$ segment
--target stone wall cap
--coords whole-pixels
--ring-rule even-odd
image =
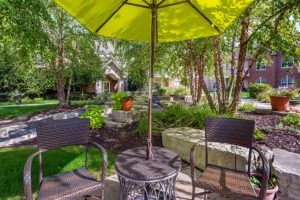
[[[274,155],[274,159],[273,166],[277,171],[292,174],[296,174],[294,175],[300,176],[299,165],[300,167],[300,154],[290,152],[280,149],[275,148],[274,150],[273,148]]]

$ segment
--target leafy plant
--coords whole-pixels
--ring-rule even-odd
[[[122,108],[122,99],[127,99],[128,97],[127,93],[122,91],[120,92],[118,92],[112,95],[111,94],[111,98],[114,100],[114,104],[112,105],[112,109],[115,110],[121,110]]]
[[[146,117],[143,117],[139,122],[137,127],[136,130],[139,135],[142,135],[146,133],[147,132],[148,122]]]
[[[294,98],[296,97],[298,93],[296,89],[292,88],[280,88],[276,89],[273,89],[268,92],[269,95],[272,96],[289,96],[290,98]]]
[[[182,88],[178,88],[174,90],[174,95],[176,95],[179,96],[177,95],[189,94],[189,93],[185,88],[181,87]]]
[[[281,123],[287,126],[292,125],[296,126],[299,125],[300,125],[300,115],[294,114],[290,114],[280,119],[280,123]]]
[[[262,92],[267,92],[270,88],[271,90],[271,86],[267,84],[258,83],[254,83],[254,84],[249,85],[249,93],[250,97],[255,98],[256,98],[258,94]]]
[[[250,176],[250,181],[253,186],[259,188],[261,188],[262,177],[258,175],[256,175],[254,174]],[[269,179],[268,184],[268,188],[266,188],[271,190],[275,188],[278,181],[277,177],[274,175],[272,175]]]
[[[101,128],[105,122],[103,116],[102,118],[102,113],[104,112],[103,108],[105,108],[102,106],[88,106],[86,112],[81,115],[80,118],[89,118],[90,120],[90,127],[93,129]]]
[[[246,103],[242,104],[242,105],[238,107],[238,111],[254,111],[255,109],[255,107],[250,103]]]
[[[158,89],[157,88],[157,93],[162,96],[163,95],[165,94],[167,90],[165,88],[161,87]]]
[[[263,132],[256,128],[255,127],[254,133],[254,137],[253,135],[254,139],[258,140],[261,139],[263,139],[263,140],[267,139],[267,137]]]

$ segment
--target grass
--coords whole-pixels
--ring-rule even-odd
[[[250,98],[250,96],[249,92],[242,92],[241,95],[242,98]]]
[[[0,149],[0,161],[1,165],[0,176],[0,199],[14,200],[19,199],[23,199],[24,194],[23,189],[23,169],[26,161],[31,154],[37,151],[37,148],[29,147],[20,147],[16,148],[8,148]],[[54,150],[49,152],[43,153],[43,176],[47,176],[50,175],[64,172],[69,170],[78,168],[84,166],[85,156],[85,148],[78,146],[73,146],[71,147],[66,147]],[[92,175],[96,178],[100,178],[101,176],[102,157],[99,151],[93,148],[89,149],[89,170]],[[32,165],[32,190],[35,196],[38,186],[38,160],[39,159],[35,158]],[[117,154],[108,151],[108,161],[107,176],[115,173],[114,164]]]
[[[22,106],[4,107],[0,107],[0,118],[2,119],[9,118],[17,116],[20,118],[24,119],[28,118],[33,115],[42,111],[52,109],[57,107],[59,105],[55,104],[45,104],[47,105],[29,106]]]
[[[40,98],[36,98],[38,99],[30,100],[28,99],[22,100],[22,105],[25,104],[58,104],[58,100],[44,100]],[[15,105],[20,105],[16,102],[0,102],[0,106]]]
[[[99,100],[87,100],[77,101],[79,100],[73,101],[74,100],[70,101],[69,105],[73,107],[82,107],[86,105],[95,105],[99,104]]]

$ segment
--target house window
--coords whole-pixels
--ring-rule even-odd
[[[103,92],[109,93],[110,91],[110,82],[108,81],[103,81]]]
[[[293,67],[294,64],[293,60],[294,59],[286,60],[283,58],[282,57],[281,66],[283,68],[289,68]]]
[[[266,66],[264,62],[261,62],[259,66],[256,62],[256,69],[257,71],[266,70]]]
[[[254,81],[256,82],[254,83],[264,83],[265,84],[266,83],[266,79],[265,79],[261,77],[260,77]]]
[[[293,79],[294,78],[290,77],[286,76],[288,77],[281,78],[281,87],[287,88],[288,87],[292,87],[293,85]]]

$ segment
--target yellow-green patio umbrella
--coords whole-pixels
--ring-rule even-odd
[[[152,96],[153,66],[154,60],[154,44],[159,43],[177,41],[203,37],[214,36],[222,33],[229,25],[253,0],[53,0],[89,29],[90,32],[94,34],[135,41],[150,42],[151,56],[149,78],[148,139],[148,144],[147,159],[151,158],[151,128]]]

